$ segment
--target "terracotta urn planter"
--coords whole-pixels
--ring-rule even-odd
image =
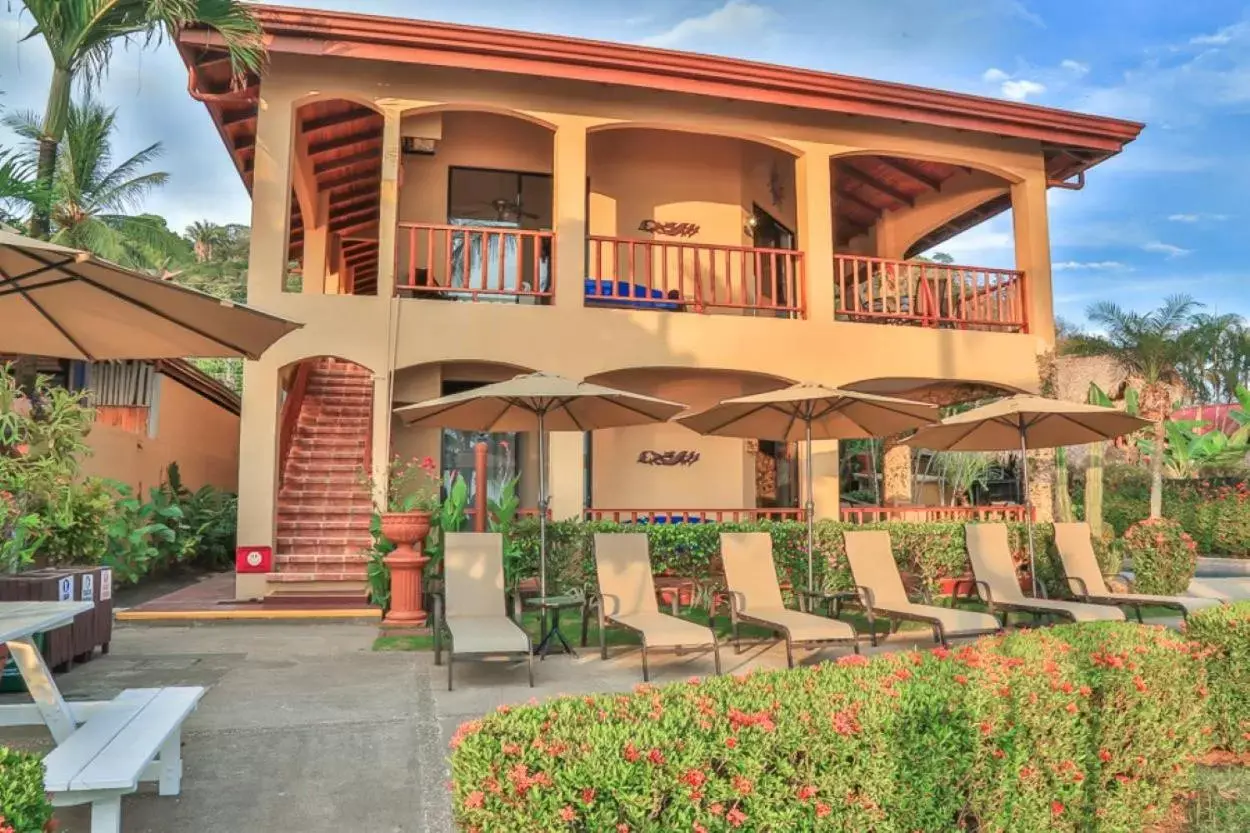
[[[397,627],[424,627],[429,616],[423,608],[422,578],[425,565],[429,560],[423,551],[423,543],[431,528],[431,514],[427,512],[406,512],[402,513],[382,513],[381,518],[381,533],[397,548],[383,559],[391,573],[391,607],[382,624]]]

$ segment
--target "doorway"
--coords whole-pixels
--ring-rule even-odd
[[[551,230],[553,226],[553,180],[551,174],[452,166],[449,170],[447,225],[487,229]],[[497,288],[505,293],[492,299],[513,303],[522,299],[506,293],[521,290],[549,291],[551,282],[549,241],[527,236],[466,231],[452,236],[451,279],[454,286],[475,289]],[[493,281],[501,281],[503,285],[496,287]]]
[[[769,303],[761,304],[765,309],[759,310],[756,314],[791,317],[792,313],[785,310],[769,312],[767,306],[783,307],[791,304],[793,293],[791,286],[792,277],[788,257],[762,257],[759,266],[759,281],[762,296]],[[752,205],[753,246],[758,248],[795,251],[797,243],[795,233],[757,204]]]

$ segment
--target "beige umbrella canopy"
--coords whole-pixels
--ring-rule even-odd
[[[946,418],[938,425],[920,430],[905,442],[910,446],[932,450],[969,451],[1006,451],[1019,450],[1021,454],[1025,510],[1030,507],[1028,467],[1024,462],[1027,450],[1093,443],[1116,438],[1148,426],[1148,421],[1111,408],[1020,394]],[[1038,589],[1035,567],[1035,549],[1032,512],[1026,511],[1029,550],[1034,595]]]
[[[1034,449],[1093,443],[1116,438],[1148,426],[1148,421],[1111,408],[1088,404],[1062,401],[1024,394],[1003,399],[991,404],[948,417],[939,424],[921,430],[907,441],[908,445],[933,450],[975,451],[996,451],[1015,450],[1024,447]]]
[[[512,379],[418,404],[396,408],[395,412],[406,424],[487,432],[537,432],[539,445],[540,527],[540,594],[546,597],[546,519],[549,500],[546,483],[546,431],[584,431],[664,422],[685,409],[685,405],[545,373],[518,375]]]
[[[0,229],[0,352],[85,360],[182,358],[187,357],[243,357],[255,359],[281,337],[303,325],[151,277],[144,276],[85,253]]]
[[[801,383],[783,389],[726,400],[711,408],[679,419],[679,423],[701,434],[792,442],[803,440],[806,444],[807,466],[805,512],[808,528],[809,591],[814,583],[814,501],[812,483],[812,441],[816,439],[847,439],[889,436],[931,424],[939,418],[936,406],[906,400],[833,388],[813,383]]]

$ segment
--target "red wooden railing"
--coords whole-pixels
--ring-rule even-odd
[[[1026,517],[1026,507],[1019,505],[1003,505],[999,506],[867,506],[841,507],[840,518],[843,522],[856,523],[871,523],[889,521],[931,522],[1000,521],[1024,521]]]
[[[702,313],[732,312],[796,318],[805,316],[806,304],[803,252],[793,250],[595,236],[590,235],[585,296],[587,305]]]
[[[666,509],[614,509],[592,508],[585,510],[585,519],[592,521],[609,521],[617,523],[729,522],[737,522],[761,520],[780,521],[800,521],[804,519],[803,509],[796,508],[691,509],[682,508]]]
[[[549,303],[555,290],[554,241],[553,232],[503,227],[400,223],[397,245],[396,291],[400,296],[436,298],[455,300],[527,300],[531,303]]]
[[[1025,276],[1021,271],[912,261],[902,261],[852,255],[835,255],[835,316],[837,320],[943,328],[1027,332]]]
[[[296,367],[281,410],[279,436],[278,480],[281,486],[295,430],[303,404],[312,367],[312,361],[302,361]]]

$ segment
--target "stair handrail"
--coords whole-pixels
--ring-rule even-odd
[[[306,394],[311,371],[311,362],[301,362],[296,367],[291,384],[284,399],[281,412],[279,436],[279,459],[278,474],[279,488],[284,479],[295,431]]]

